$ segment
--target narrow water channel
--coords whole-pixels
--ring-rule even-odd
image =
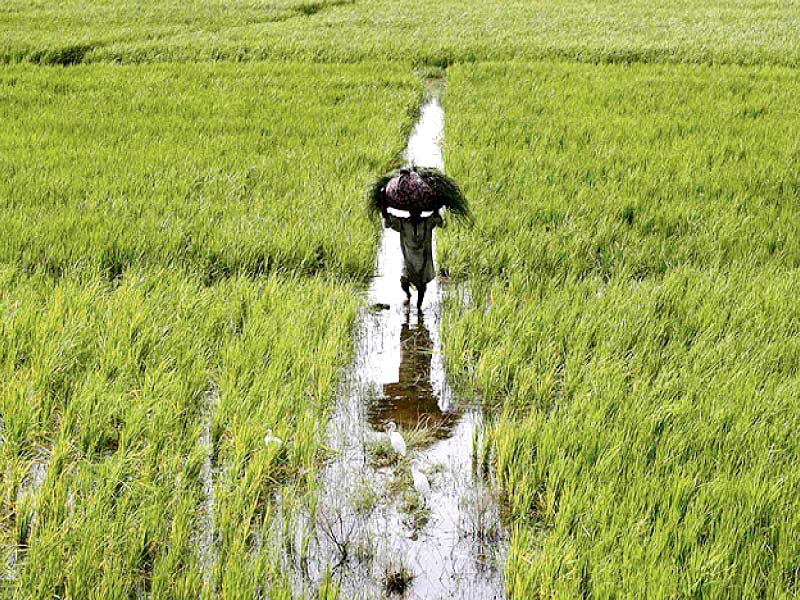
[[[445,376],[439,335],[441,294],[445,293],[438,282],[429,285],[422,312],[404,304],[399,282],[402,257],[397,232],[384,230],[374,276],[357,326],[355,360],[340,390],[326,436],[336,458],[322,471],[318,504],[306,519],[298,518],[295,550],[284,555],[286,572],[293,573],[297,597],[308,596],[327,575],[340,590],[340,598],[497,599],[504,597],[501,565],[504,545],[497,503],[474,458],[481,447],[483,420],[479,402],[455,395]],[[406,163],[444,168],[441,146],[445,114],[434,97],[425,104],[407,146]],[[410,458],[418,459],[431,484],[431,495],[426,503],[414,490],[410,466]],[[409,445],[407,457],[398,457],[390,448],[384,426],[393,420]]]

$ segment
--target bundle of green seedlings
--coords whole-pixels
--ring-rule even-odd
[[[437,240],[443,266],[468,283],[470,294],[447,299],[443,319],[443,347],[449,368],[475,386],[498,415],[490,435],[512,540],[505,578],[511,597],[784,597],[797,593],[800,514],[800,376],[800,305],[788,300],[800,296],[800,251],[796,123],[800,94],[791,70],[672,66],[594,66],[543,64],[463,66],[449,70],[446,102],[449,173],[458,178],[472,202],[478,227],[444,232]]]
[[[438,211],[443,208],[459,223],[470,225],[474,222],[467,199],[459,187],[456,181],[436,168],[411,166],[395,170],[379,177],[371,184],[368,194],[368,210],[374,217],[380,214],[389,207],[414,213],[429,211]],[[395,188],[402,188],[401,192],[395,192]]]

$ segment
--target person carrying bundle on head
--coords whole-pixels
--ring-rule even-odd
[[[458,219],[471,223],[472,219],[466,200],[455,182],[436,169],[428,168],[403,168],[397,172],[383,177],[373,184],[370,207],[374,210],[379,210],[383,218],[384,226],[399,232],[404,264],[400,281],[401,287],[406,296],[406,304],[411,300],[410,285],[417,289],[417,309],[421,310],[427,284],[435,278],[435,270],[433,254],[433,232],[436,227],[444,227],[444,221],[439,211],[445,207]],[[408,217],[392,214],[392,210],[406,212]]]
[[[412,212],[409,218],[398,217],[384,210],[383,214],[384,226],[399,232],[402,253],[404,260],[402,274],[400,280],[401,287],[406,296],[405,302],[409,303],[411,298],[410,285],[414,286],[417,291],[417,308],[421,309],[427,285],[431,281],[435,278],[435,269],[432,251],[433,233],[434,228],[444,226],[444,222],[438,210],[423,218],[419,212]]]

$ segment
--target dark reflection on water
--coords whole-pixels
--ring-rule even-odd
[[[400,334],[400,359],[398,381],[384,384],[382,394],[370,402],[368,408],[368,421],[373,430],[382,432],[387,422],[394,421],[402,432],[421,427],[430,429],[432,441],[449,438],[460,417],[456,412],[442,412],[440,399],[431,382],[431,365],[434,345],[431,334],[424,321],[423,313],[419,313],[415,323],[411,322],[410,311],[406,311]]]

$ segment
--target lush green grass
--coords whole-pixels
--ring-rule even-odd
[[[448,72],[446,166],[468,193],[478,226],[444,231],[439,246],[441,265],[470,285],[470,304],[447,301],[443,333],[448,365],[479,389],[498,416],[490,436],[513,539],[507,570],[510,596],[767,597],[800,594],[800,441],[800,306],[800,148],[795,134],[800,116],[796,67],[800,62],[800,8],[792,2],[530,2],[279,0],[275,2],[12,2],[0,7],[0,63],[173,62],[167,65],[79,65],[67,69],[5,64],[0,71],[0,567],[14,548],[19,554],[16,580],[6,588],[18,597],[213,597],[289,596],[287,582],[262,534],[274,521],[274,492],[289,504],[313,488],[328,403],[348,353],[359,288],[372,270],[377,231],[364,212],[365,187],[400,151],[423,88],[407,66],[551,58],[596,63],[735,63],[749,66],[521,64],[455,65]],[[200,552],[208,520],[203,474],[210,457],[214,478],[213,554]],[[287,444],[266,447],[262,436],[270,426]],[[197,64],[188,61],[257,61],[263,58],[291,63]],[[47,470],[40,488],[33,485],[39,463]]]
[[[276,489],[304,489],[320,456],[325,408],[334,388],[337,370],[346,364],[357,297],[352,287],[314,278],[305,280],[270,277],[257,282],[238,276],[206,288],[199,279],[162,271],[131,270],[115,285],[97,278],[25,276],[16,268],[0,270],[0,409],[3,425],[0,535],[5,549],[20,548],[21,556],[16,593],[18,597],[129,597],[147,589],[156,597],[196,597],[207,594],[198,543],[205,522],[201,467],[210,450],[215,471],[215,535],[219,558],[214,572],[218,590],[231,597],[249,597],[268,581],[279,586],[281,574],[274,571],[271,548],[254,549],[252,537],[261,531]],[[27,475],[37,459],[46,466],[46,479],[36,493],[31,492]],[[287,442],[281,447],[265,446],[262,437],[269,426]],[[211,416],[211,448],[201,444],[206,412]]]
[[[254,0],[192,0],[181,2],[175,0],[141,1],[98,0],[90,2],[67,0],[53,3],[24,0],[8,0],[0,10],[0,23],[3,36],[0,40],[0,51],[6,62],[22,60],[45,63],[72,64],[83,61],[86,56],[105,46],[121,44],[150,43],[188,34],[202,36],[244,29],[251,30],[265,24],[307,15],[329,6],[339,4],[338,0],[273,0],[269,2]]]
[[[383,171],[401,150],[421,93],[420,83],[403,67],[377,64],[339,67],[304,65],[175,65],[120,66],[101,65],[64,68],[6,67],[0,73],[0,209],[4,213],[0,260],[55,273],[75,267],[99,268],[115,276],[131,265],[145,264],[198,270],[210,280],[232,273],[255,274],[272,271],[313,274],[324,270],[345,277],[364,278],[372,271],[376,232],[363,209],[364,190],[373,176]]]
[[[469,278],[470,304],[448,303],[443,335],[449,365],[457,371],[470,367],[471,381],[502,414],[492,433],[499,479],[508,502],[512,549],[507,571],[512,596],[778,597],[800,592],[800,467],[800,376],[800,274],[798,146],[792,123],[798,122],[798,91],[794,72],[764,69],[543,64],[528,66],[457,67],[448,72],[446,167],[465,189],[480,225],[476,229],[444,232],[439,246],[443,262],[454,275]]]
[[[377,231],[364,212],[364,194],[370,179],[390,165],[402,147],[423,88],[407,68],[375,64],[354,66],[177,64],[132,66],[94,65],[69,68],[14,66],[0,69],[0,174],[3,235],[0,239],[0,483],[0,591],[20,598],[83,597],[126,598],[149,592],[154,597],[254,597],[288,597],[289,585],[263,535],[273,526],[275,493],[287,504],[308,493],[322,456],[326,414],[342,367],[349,362],[352,326],[362,281],[372,270]],[[213,472],[213,520],[207,506],[208,458]],[[267,428],[286,441],[282,446],[264,445]],[[11,583],[5,579],[9,555],[18,556]]]
[[[707,3],[691,0],[653,2],[645,0],[620,0],[607,2],[526,0],[479,2],[472,0],[421,2],[414,0],[343,0],[258,2],[237,0],[233,2],[145,3],[129,0],[94,0],[90,2],[42,3],[14,0],[0,11],[0,60],[59,62],[122,60],[126,61],[279,59],[325,61],[398,60],[440,65],[464,61],[554,57],[591,61],[665,61],[799,64],[800,6],[783,0],[742,0],[724,3]]]

